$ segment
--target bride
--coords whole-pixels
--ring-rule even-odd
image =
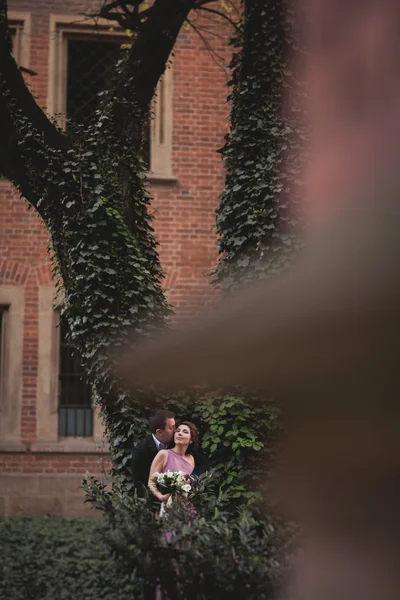
[[[189,476],[192,475],[196,465],[195,458],[200,453],[199,438],[199,434],[195,425],[188,421],[180,423],[175,432],[173,441],[174,445],[171,449],[160,450],[154,459],[150,469],[148,485],[151,491],[160,502],[166,504],[171,494],[162,494],[157,488],[153,479],[154,473],[164,473],[168,471],[181,471]]]
[[[201,452],[199,442],[199,434],[195,425],[189,421],[185,421],[180,423],[175,432],[173,440],[173,447],[170,449],[160,450],[154,459],[150,469],[148,485],[154,496],[162,503],[162,507],[160,515],[164,514],[168,500],[171,494],[162,494],[157,488],[153,478],[154,473],[164,473],[168,471],[180,471],[191,477],[195,469],[196,463],[195,457],[199,456],[201,461]],[[158,584],[155,591],[155,600],[166,600],[166,596]],[[169,540],[170,534],[166,533],[166,539]]]

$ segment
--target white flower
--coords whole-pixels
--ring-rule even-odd
[[[169,470],[165,473],[154,473],[153,476],[155,481],[158,488],[162,493],[166,493],[166,489],[173,493],[186,493],[191,490],[191,486],[188,482],[188,476],[182,471],[177,471]]]

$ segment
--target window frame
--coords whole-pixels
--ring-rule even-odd
[[[58,349],[59,353],[57,387],[57,401],[58,423],[58,436],[60,440],[81,438],[79,439],[93,439],[94,432],[95,414],[92,391],[90,389],[90,396],[91,422],[91,435],[85,435],[81,436],[75,435],[66,435],[64,436],[60,435],[60,413],[62,409],[78,408],[78,405],[74,406],[73,404],[63,405],[61,403],[61,397],[60,382],[62,371],[62,359],[61,361],[63,343],[62,334],[60,309],[56,310],[58,326],[57,324],[58,334]],[[89,408],[89,406],[83,406],[80,408]],[[68,347],[70,345],[66,344],[64,345]],[[68,352],[72,352],[70,348]]]
[[[49,81],[47,107],[47,112],[57,118],[59,126],[65,129],[65,121],[67,90],[67,68],[68,52],[67,43],[69,38],[85,40],[102,40],[106,35],[109,40],[122,43],[130,41],[120,26],[111,26],[109,21],[102,19],[87,19],[83,21],[78,15],[58,15],[50,14]],[[157,88],[153,108],[154,117],[151,122],[150,143],[150,161],[149,178],[156,180],[175,181],[172,172],[172,166],[173,90],[173,70],[170,64]]]
[[[9,11],[8,16],[9,29],[16,29],[16,36],[18,43],[18,50],[16,53],[13,47],[13,53],[15,60],[19,66],[29,68],[30,64],[30,46],[31,24],[31,12],[13,11]]]
[[[4,320],[1,335],[1,355],[0,362],[1,374],[0,397],[0,450],[20,450],[24,447],[21,442],[21,423],[23,359],[24,319],[25,297],[24,286],[16,285],[0,285],[0,304]]]
[[[59,308],[64,300],[60,292],[57,298],[54,286],[44,285],[39,287],[39,355],[36,411],[37,417],[37,442],[31,446],[32,451],[41,452],[94,453],[108,454],[108,447],[104,439],[104,431],[97,406],[93,406],[93,437],[59,437],[58,409],[59,403],[59,390],[58,386],[60,362],[60,330],[58,326],[59,320]]]

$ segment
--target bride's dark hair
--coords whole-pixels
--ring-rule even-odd
[[[194,455],[194,456],[200,452],[199,433],[197,428],[192,422],[188,421],[183,421],[178,423],[177,427],[184,425],[188,427],[190,431],[191,435],[191,442],[188,447],[186,453]]]

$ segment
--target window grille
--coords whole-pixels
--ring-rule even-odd
[[[98,94],[108,88],[115,73],[115,67],[121,56],[121,42],[114,39],[108,39],[104,35],[101,39],[84,39],[71,37],[67,38],[67,78],[66,101],[66,115],[69,122],[85,126],[89,125],[100,102]],[[149,124],[146,128],[143,148],[145,161],[149,165],[150,158],[150,129]]]
[[[116,64],[120,56],[121,42],[91,39],[80,39],[68,38],[67,43],[67,100],[66,107],[68,119],[75,123],[88,125],[99,105],[99,99],[98,94],[107,88],[114,74]]]
[[[78,355],[67,341],[66,336],[66,325],[62,322],[60,326],[60,353],[59,376],[59,437],[93,437],[93,415],[91,389],[84,379],[84,372]]]

